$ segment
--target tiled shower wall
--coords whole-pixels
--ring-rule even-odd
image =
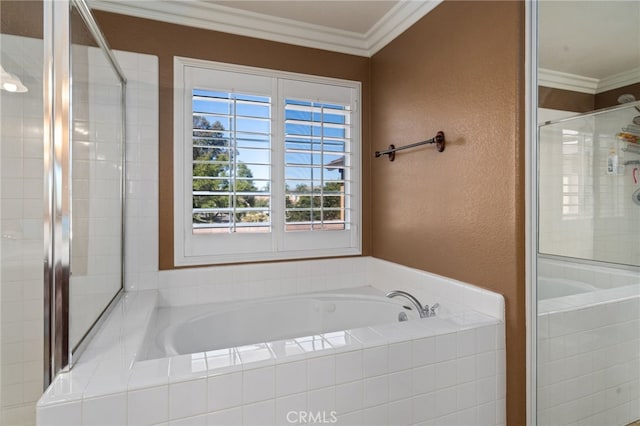
[[[42,82],[43,40],[1,34],[0,42],[2,49],[1,62],[7,71],[17,75],[28,88],[26,93],[1,92],[1,142],[0,147],[1,169],[0,220],[1,234],[0,303],[1,318],[0,343],[0,425],[22,424],[26,425],[35,423],[35,403],[42,391],[43,377],[43,223],[43,91]]]
[[[71,346],[75,346],[121,287],[121,236],[122,222],[121,189],[121,163],[123,144],[122,99],[120,82],[105,55],[99,48],[77,44],[71,47],[73,80],[72,101],[72,222],[71,273],[69,291],[69,341]]]
[[[125,288],[130,291],[157,288],[158,274],[158,178],[159,122],[158,113],[159,107],[158,60],[156,56],[119,51],[113,51],[127,78],[126,135],[126,195],[125,248]]]
[[[640,231],[640,206],[632,202],[632,194],[640,188],[640,183],[635,183],[631,172],[639,165],[630,164],[613,174],[607,174],[607,159],[612,150],[617,154],[620,166],[626,161],[640,160],[640,154],[624,151],[628,145],[614,137],[624,126],[628,125],[637,113],[632,106],[625,110],[597,115],[580,117],[551,125],[541,127],[539,159],[540,167],[539,187],[540,253],[634,265],[640,264],[640,247],[637,236]]]
[[[0,161],[2,173],[0,221],[2,236],[1,244],[0,287],[1,342],[0,361],[0,396],[1,410],[0,425],[27,425],[35,423],[35,403],[42,393],[43,379],[43,172],[43,144],[42,65],[43,51],[42,40],[2,35],[2,63],[8,71],[17,74],[29,88],[28,93],[16,94],[2,92]],[[125,52],[114,52],[128,79],[127,98],[127,195],[126,281],[128,289],[135,291],[143,281],[155,286],[157,281],[158,103],[158,63],[156,57]]]
[[[539,315],[538,320],[538,425],[543,426],[570,425],[625,425],[640,418],[640,296],[633,296],[602,303],[590,303],[578,308],[549,312]],[[582,294],[572,298],[576,301]]]
[[[538,345],[537,349],[538,399],[538,425],[543,426],[568,425],[625,425],[640,418],[640,272],[631,268],[623,269],[616,265],[585,264],[575,261],[538,257],[538,276],[583,283],[592,286],[592,291],[538,301]]]

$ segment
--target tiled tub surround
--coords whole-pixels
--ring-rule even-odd
[[[329,287],[335,277],[325,271],[353,271],[354,284],[343,283],[342,288],[362,286],[357,276],[364,280],[373,275],[383,278],[399,267],[395,288],[409,290],[401,284],[407,279],[424,288],[422,294],[415,294],[425,303],[440,302],[443,307],[438,317],[341,331],[276,342],[263,342],[252,345],[144,361],[135,361],[156,306],[178,305],[183,301],[166,298],[167,292],[144,291],[128,293],[98,333],[72,372],[60,375],[38,403],[38,424],[188,424],[192,425],[273,424],[291,424],[286,420],[299,420],[300,413],[323,413],[329,421],[334,410],[338,424],[376,424],[489,425],[504,424],[505,379],[503,301],[501,296],[465,284],[369,258],[278,263],[283,272],[291,268],[310,278],[288,294],[305,292],[315,285]],[[264,293],[282,292],[277,276],[267,277],[270,265],[223,266],[241,276],[262,270]],[[483,313],[469,309],[467,302],[494,311]],[[448,304],[447,298],[458,294],[465,303]],[[258,285],[247,281],[239,287],[253,288]],[[205,276],[214,268],[202,268],[199,273]],[[429,289],[439,289],[438,294],[428,294]],[[198,272],[186,271],[194,279]]]
[[[1,204],[2,262],[0,269],[0,297],[2,353],[0,357],[0,424],[28,425],[35,423],[35,403],[42,394],[43,336],[43,297],[42,266],[44,239],[42,222],[43,202],[43,137],[42,74],[43,40],[1,34],[2,64],[12,63],[20,68],[6,68],[28,83],[29,92],[23,93],[3,92],[0,110],[2,121],[0,128],[0,164],[2,172]],[[138,289],[141,281],[157,288],[157,211],[147,206],[157,204],[158,190],[158,58],[153,56],[126,52],[114,52],[128,77],[127,98],[127,234],[126,249],[127,283],[128,289]],[[91,299],[92,291],[100,291],[93,280],[91,286],[76,285],[74,290]],[[89,158],[99,158],[103,154],[98,144],[88,144]],[[94,265],[101,269],[105,265]]]
[[[0,170],[1,176],[0,199],[0,249],[2,253],[0,270],[0,424],[32,424],[35,419],[35,403],[42,393],[43,337],[43,298],[42,267],[44,236],[42,220],[43,208],[44,169],[43,160],[43,92],[42,83],[43,41],[38,39],[2,34],[0,38],[1,52],[0,61],[6,70],[18,76],[28,88],[28,93],[14,93],[2,91],[0,109]]]
[[[541,426],[550,425],[598,425],[609,424],[624,425],[640,418],[640,272],[552,259],[539,259],[539,271],[541,276],[574,282],[580,282],[596,290],[540,300],[538,306],[538,422]]]

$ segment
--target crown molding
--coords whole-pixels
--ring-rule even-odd
[[[620,73],[604,78],[599,81],[598,86],[596,93],[599,93],[618,88],[638,83],[640,82],[640,67],[638,67],[633,69]]]
[[[595,94],[598,86],[599,80],[594,78],[586,77],[547,69],[539,68],[538,71],[538,85],[553,88],[591,94]]]
[[[369,56],[372,56],[426,15],[444,0],[426,0],[422,1],[408,0],[401,0],[366,33],[365,38],[368,44]]]
[[[610,90],[638,83],[640,83],[640,67],[616,74],[600,79],[587,77],[540,68],[538,71],[538,84],[541,86],[590,94],[598,94]]]
[[[268,40],[366,57],[370,57],[438,5],[443,0],[428,0],[422,1],[402,0],[397,4],[377,23],[365,34],[358,33],[261,14],[197,0],[185,1],[135,1],[131,2],[119,0],[93,0],[88,3],[94,9],[166,22]]]

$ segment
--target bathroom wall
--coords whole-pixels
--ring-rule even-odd
[[[632,195],[640,186],[633,178],[633,169],[639,166],[630,164],[612,174],[607,173],[607,159],[613,149],[618,157],[619,165],[638,159],[638,154],[625,151],[627,145],[614,136],[638,114],[632,106],[621,110],[582,117],[541,127],[539,147],[540,164],[539,231],[539,249],[540,253],[631,265],[640,265],[640,248],[637,237],[640,226],[640,207],[633,202]]]
[[[445,132],[448,143],[443,153],[437,153],[433,146],[398,153],[394,163],[382,158],[372,162],[373,256],[469,282],[502,293],[506,300],[507,375],[507,424],[525,424],[525,359],[524,192],[524,8],[523,2],[483,2],[446,1],[372,57],[372,107],[371,130],[374,149],[379,150],[392,143],[397,146],[431,138],[439,129]]]
[[[96,18],[112,48],[156,55],[159,59],[160,81],[160,112],[159,131],[160,139],[159,166],[162,171],[159,182],[159,268],[164,270],[173,268],[173,94],[173,56],[180,56],[252,66],[362,81],[362,135],[363,147],[362,182],[370,181],[369,128],[369,62],[368,58],[302,47],[143,19],[99,11],[95,11]],[[370,204],[370,188],[365,183],[362,194],[363,206],[363,253],[368,254],[370,246]]]
[[[42,266],[44,241],[42,220],[44,175],[43,156],[43,102],[42,73],[43,43],[41,39],[2,34],[0,38],[2,53],[0,60],[5,70],[17,75],[29,90],[25,93],[1,92],[0,119],[0,167],[1,171],[0,218],[1,248],[0,281],[0,382],[0,424],[27,424],[35,422],[35,402],[41,394],[43,382],[43,274]]]

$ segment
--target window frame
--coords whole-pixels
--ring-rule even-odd
[[[361,184],[361,82],[208,61],[174,56],[174,137],[173,156],[174,266],[208,265],[308,258],[358,255],[362,253],[361,248],[362,189]],[[271,232],[193,235],[190,211],[192,207],[192,178],[191,174],[192,146],[191,140],[192,126],[192,90],[208,88],[194,85],[188,76],[194,71],[199,73],[218,72],[271,79],[271,161]],[[285,163],[284,130],[285,88],[288,83],[291,87],[311,88],[315,85],[335,86],[337,91],[349,90],[351,111],[349,194],[350,213],[349,228],[344,230],[310,231],[285,231],[284,213],[285,207]],[[329,103],[335,99],[316,98],[306,100]],[[210,90],[224,90],[219,84]],[[248,93],[243,88],[239,87],[237,93]],[[253,93],[264,97],[268,94]]]

